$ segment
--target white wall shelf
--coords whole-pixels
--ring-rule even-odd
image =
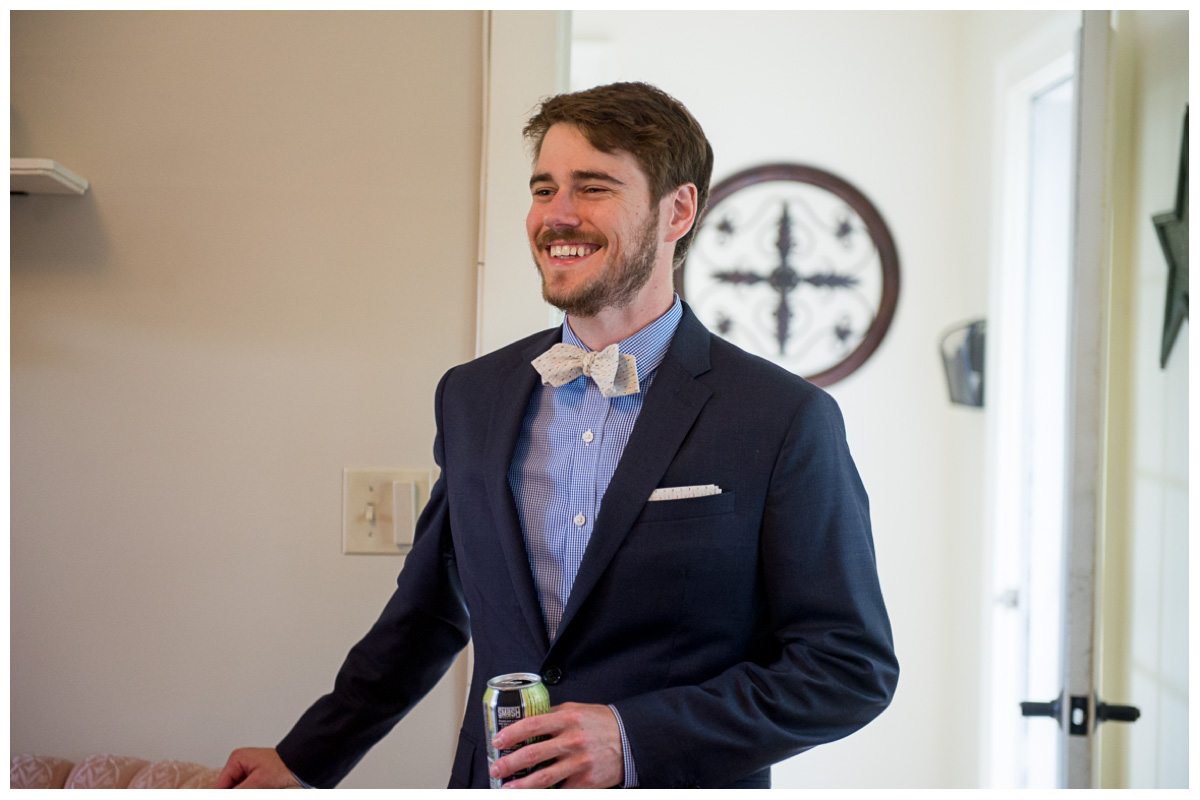
[[[50,159],[32,158],[11,158],[10,187],[10,194],[37,194],[82,195],[87,191],[89,185],[88,181],[60,164]]]

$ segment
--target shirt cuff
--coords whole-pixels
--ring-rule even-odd
[[[313,787],[297,776],[293,771],[292,776],[294,780],[298,783],[301,788],[306,789],[313,789]]]
[[[621,740],[625,779],[620,788],[638,788],[639,784],[633,757],[621,717],[614,705],[607,706],[615,716],[618,726]]]

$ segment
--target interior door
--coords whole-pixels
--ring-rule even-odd
[[[1096,699],[1098,613],[1101,606],[1096,579],[1102,521],[1107,364],[1111,157],[1110,150],[1110,23],[1108,11],[1066,15],[1018,50],[1021,58],[999,70],[1006,118],[1001,259],[993,286],[989,350],[994,470],[994,554],[990,700],[990,785],[1018,788],[1089,787],[1097,770],[1093,733],[1100,719],[1135,717],[1134,710],[1108,707]]]
[[[1075,109],[1075,155],[1072,284],[1070,295],[1070,379],[1068,387],[1069,418],[1067,456],[1068,494],[1065,517],[1064,612],[1062,663],[1063,683],[1059,737],[1060,779],[1068,788],[1089,788],[1092,784],[1093,734],[1095,721],[1096,615],[1099,605],[1096,590],[1097,552],[1101,497],[1104,377],[1103,343],[1107,325],[1106,281],[1108,274],[1107,236],[1110,229],[1107,198],[1106,117],[1108,92],[1109,11],[1084,12],[1077,47]]]
[[[1084,11],[1076,47],[1070,287],[1068,291],[1068,364],[1064,526],[1061,671],[1063,688],[1055,701],[1023,703],[1026,716],[1050,716],[1058,721],[1058,785],[1067,788],[1091,788],[1098,770],[1094,734],[1097,723],[1107,720],[1135,721],[1137,709],[1104,704],[1096,696],[1098,659],[1096,635],[1100,605],[1097,580],[1103,498],[1106,362],[1110,257],[1108,247],[1112,226],[1110,210],[1109,101],[1110,20],[1108,11]]]

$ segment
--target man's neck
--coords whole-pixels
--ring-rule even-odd
[[[596,316],[584,317],[568,315],[568,320],[573,332],[591,351],[599,351],[610,345],[626,339],[652,323],[668,311],[674,303],[674,291],[669,277],[664,283],[657,274],[629,305],[604,308]]]

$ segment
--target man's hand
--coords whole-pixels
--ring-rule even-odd
[[[545,788],[564,781],[561,788],[607,788],[621,785],[624,779],[624,765],[619,727],[611,709],[604,705],[567,703],[554,707],[546,714],[528,717],[505,728],[492,739],[498,751],[537,736],[550,735],[550,739],[521,747],[513,753],[497,760],[489,769],[493,777],[506,778],[516,772],[549,761],[553,762],[521,779],[505,784],[504,788]]]
[[[241,748],[232,752],[219,777],[215,788],[219,789],[240,788],[292,788],[300,785],[274,748]]]

